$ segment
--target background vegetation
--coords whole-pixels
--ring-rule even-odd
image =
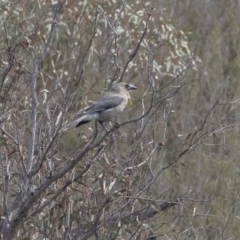
[[[54,1],[43,0],[31,1],[20,0],[16,1],[1,1],[0,6],[0,101],[1,214],[0,229],[2,239],[177,239],[238,239],[240,234],[239,226],[240,222],[239,193],[240,182],[239,147],[239,67],[240,59],[239,20],[240,1],[194,0],[189,1],[169,0],[143,1],[124,0]],[[107,132],[93,122],[77,129],[63,130],[65,125],[72,120],[78,111],[98,98],[112,84],[119,81],[130,82],[138,87],[124,113],[118,117],[119,126],[111,123],[106,124]]]

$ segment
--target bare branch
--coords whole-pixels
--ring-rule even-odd
[[[148,27],[148,23],[152,13],[153,9],[153,8],[148,12],[147,13],[148,15],[145,25],[143,32],[140,38],[136,47],[130,55],[129,58],[124,67],[121,75],[119,81],[120,83],[123,80],[124,76],[125,73],[129,64],[134,58],[136,56],[139,49],[144,38],[147,33]]]

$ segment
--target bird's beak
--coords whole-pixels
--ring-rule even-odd
[[[129,90],[136,90],[137,88],[137,87],[131,84],[129,84]]]

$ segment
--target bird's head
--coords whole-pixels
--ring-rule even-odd
[[[138,88],[133,85],[128,83],[120,82],[122,83],[119,83],[112,85],[109,91],[117,93],[126,92],[126,91],[129,92],[131,90],[135,90]]]
[[[131,99],[130,93],[128,93],[132,90],[136,90],[138,88],[132,84],[127,83],[123,82],[121,83],[116,84],[117,86],[118,84],[121,90],[121,92],[125,92],[127,96],[128,99]]]
[[[122,83],[125,88],[129,91],[132,90],[136,90],[137,88],[137,87],[131,84],[127,83]]]

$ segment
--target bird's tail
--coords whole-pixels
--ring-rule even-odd
[[[95,120],[99,118],[99,114],[97,113],[93,113],[89,114],[85,114],[80,116],[75,120],[71,122],[65,126],[64,125],[63,131],[65,131],[71,128],[75,127],[75,128],[87,123],[93,120]]]

